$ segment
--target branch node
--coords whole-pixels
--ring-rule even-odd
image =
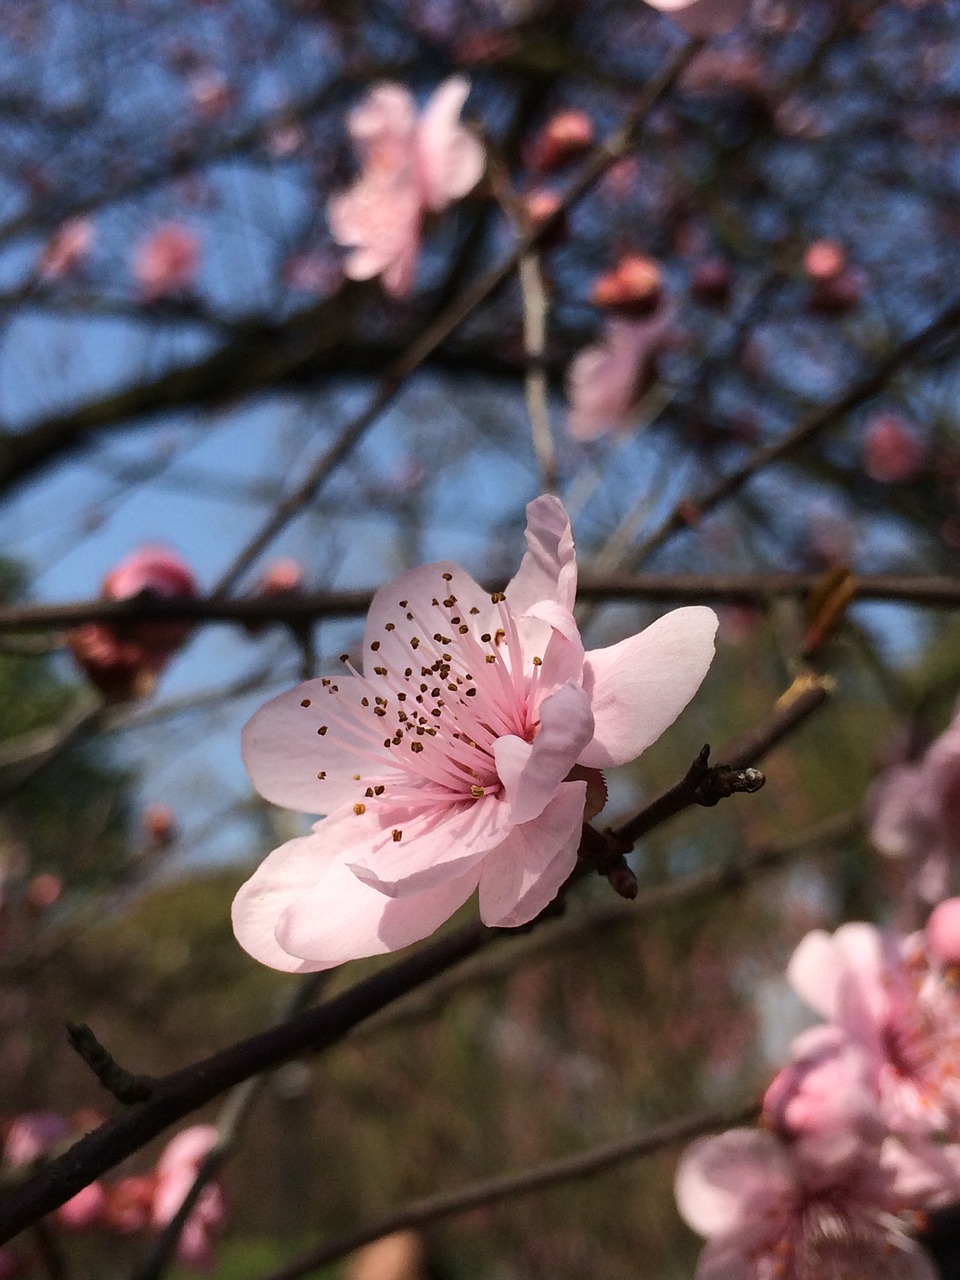
[[[89,1026],[83,1023],[68,1023],[66,1028],[70,1044],[88,1066],[106,1090],[124,1105],[131,1105],[149,1100],[153,1095],[156,1085],[155,1079],[145,1075],[137,1075],[120,1066],[109,1052],[99,1041]]]

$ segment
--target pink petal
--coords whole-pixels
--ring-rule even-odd
[[[536,819],[515,828],[501,845],[485,858],[480,875],[479,896],[480,915],[485,924],[498,927],[513,927],[527,923],[551,902],[574,869],[582,830],[586,782],[563,782],[556,796]]]
[[[507,804],[497,796],[489,795],[477,800],[452,800],[444,805],[436,805],[421,813],[395,817],[397,826],[349,842],[344,849],[344,858],[353,874],[380,893],[390,897],[407,896],[437,887],[465,874],[489,851],[501,843],[515,821]],[[349,838],[351,825],[349,821],[343,830]],[[393,830],[401,831],[401,839],[393,839]]]
[[[589,700],[584,690],[574,685],[567,685],[545,699],[540,708],[540,727],[531,745],[515,735],[502,736],[494,743],[493,754],[513,823],[527,823],[538,817],[557,794],[559,787],[593,735],[593,718]]]
[[[747,9],[749,0],[646,0],[652,7],[668,15],[679,28],[691,36],[709,37],[726,32],[736,25]]]
[[[767,1234],[776,1239],[777,1229],[776,1220],[785,1221],[795,1195],[794,1176],[787,1150],[771,1133],[762,1130],[736,1129],[694,1142],[683,1154],[676,1174],[675,1191],[680,1214],[691,1228],[707,1238],[743,1231],[749,1234],[751,1220],[757,1225],[769,1216]]]
[[[270,802],[307,813],[329,813],[347,803],[363,802],[365,788],[395,775],[388,753],[377,740],[371,743],[351,714],[366,694],[364,685],[344,670],[337,678],[310,680],[271,699],[255,713],[242,732],[242,757],[256,789]]]
[[[805,935],[794,951],[788,964],[786,975],[791,987],[808,1005],[823,1017],[831,1021],[835,1020],[839,1004],[838,991],[841,974],[831,937],[825,930],[814,930]]]
[[[233,929],[238,942],[254,959],[275,969],[293,973],[305,973],[326,967],[289,954],[277,942],[275,931],[282,914],[292,902],[299,899],[324,878],[326,866],[330,860],[317,836],[311,835],[289,841],[272,852],[238,891],[232,906]],[[344,867],[343,875],[355,879]]]
[[[874,926],[857,922],[841,926],[831,937],[820,930],[813,931],[800,941],[787,967],[787,977],[796,992],[818,1013],[841,1026],[868,1051],[876,1055],[881,1053],[879,1038],[891,1008],[891,999],[898,993],[899,961],[887,938]]]
[[[630,412],[635,403],[636,391],[645,360],[650,357],[656,336],[648,323],[612,320],[607,323],[601,342],[585,349],[576,356],[569,369],[567,380],[568,411],[567,428],[573,438],[583,441],[595,439],[610,431],[623,430],[630,425]]]
[[[472,635],[495,631],[500,624],[499,613],[488,592],[481,587],[459,566],[451,562],[436,562],[407,571],[378,590],[368,612],[364,633],[364,674],[370,676],[378,665],[403,671],[410,662],[410,643],[412,636],[424,640],[438,634],[449,637],[451,644],[462,644],[457,627],[468,624]],[[445,607],[444,600],[456,600],[455,606]],[[452,618],[460,618],[461,622],[454,624]]]
[[[453,201],[464,196],[480,181],[485,167],[485,151],[478,138],[459,123],[460,113],[470,91],[470,83],[465,77],[455,76],[448,79],[433,93],[422,114],[417,135],[417,144],[421,189],[424,206],[435,212],[442,211]]]
[[[587,652],[584,665],[584,687],[590,696],[595,722],[595,736],[577,760],[587,767],[606,768],[633,760],[658,738],[683,710],[703,681],[713,657],[717,617],[710,608],[695,606],[670,611],[639,634],[608,648]]]
[[[573,610],[577,583],[577,569],[575,549],[570,521],[560,501],[552,495],[544,495],[529,503],[526,509],[527,523],[525,536],[527,548],[517,573],[506,589],[507,599],[514,613],[519,615],[527,612],[540,601],[553,601],[569,613]]]
[[[413,163],[417,124],[416,109],[412,96],[406,88],[395,83],[388,82],[373,86],[359,104],[348,115],[348,132],[356,145],[363,168],[371,167],[377,171],[394,170]]]
[[[881,852],[892,857],[906,857],[920,854],[930,841],[931,827],[924,796],[925,782],[924,770],[918,765],[903,764],[890,767],[878,776],[869,791],[865,806],[867,813],[872,815],[870,822],[870,838]]]
[[[342,862],[333,862],[315,884],[284,911],[277,925],[277,940],[285,952],[304,958],[303,970],[322,970],[353,959],[395,951],[431,934],[467,900],[479,883],[476,869],[435,889],[402,898],[389,898],[361,882]]]

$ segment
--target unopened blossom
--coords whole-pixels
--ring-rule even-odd
[[[630,320],[612,316],[607,322],[600,342],[581,351],[572,362],[567,377],[567,428],[571,436],[582,441],[595,439],[612,432],[627,432],[633,424],[632,413],[640,397],[651,385],[655,376],[655,362],[661,340],[673,317],[672,309],[662,305],[646,319]]]
[[[92,221],[84,216],[67,220],[56,230],[47,243],[40,260],[38,271],[41,279],[49,282],[63,278],[76,270],[88,256],[94,242],[94,230]]]
[[[152,1222],[155,1227],[162,1228],[175,1216],[194,1182],[202,1164],[217,1142],[218,1134],[214,1126],[202,1124],[189,1127],[178,1134],[167,1144],[158,1162],[152,1209]],[[182,1264],[208,1271],[213,1263],[212,1239],[223,1224],[225,1213],[224,1195],[218,1182],[212,1181],[205,1185],[185,1222],[178,1241],[177,1256]]]
[[[103,1224],[107,1200],[107,1195],[101,1183],[94,1181],[82,1189],[55,1210],[54,1216],[57,1224],[69,1230],[86,1230]]]
[[[895,1214],[902,1208],[893,1180],[872,1149],[864,1148],[859,1158],[834,1166],[815,1157],[801,1144],[792,1143],[767,1130],[738,1129],[700,1140],[685,1151],[678,1168],[675,1186],[678,1206],[685,1221],[707,1240],[697,1265],[696,1280],[826,1280],[835,1276],[848,1280],[936,1280],[936,1271],[924,1251],[907,1236]]]
[[[87,623],[73,629],[66,637],[76,662],[106,697],[122,699],[149,693],[157,677],[190,634],[191,624],[180,621],[149,620],[129,623]],[[101,594],[106,599],[123,600],[142,595],[171,599],[196,597],[196,580],[188,564],[172,550],[162,546],[148,545],[130,554],[105,576]]]
[[[662,299],[663,279],[659,265],[654,259],[638,254],[629,254],[621,258],[613,268],[596,279],[591,290],[591,300],[594,304],[629,318],[645,318],[655,311]]]
[[[321,970],[354,958],[396,950],[431,933],[478,889],[481,919],[491,926],[517,926],[532,920],[556,895],[576,864],[587,794],[585,771],[606,769],[635,758],[671,724],[701,683],[712,658],[716,616],[704,607],[677,609],[638,635],[605,649],[585,653],[573,613],[577,571],[571,527],[561,503],[548,495],[528,506],[527,553],[506,592],[489,595],[460,566],[444,562],[413,569],[376,592],[363,635],[363,675],[345,658],[341,674],[309,681],[265,704],[243,731],[243,756],[255,786],[268,799],[291,808],[326,814],[309,835],[289,841],[271,854],[236,896],[232,915],[238,940],[254,957],[280,970]]]
[[[866,805],[871,841],[887,856],[908,860],[916,869],[917,891],[926,902],[934,903],[946,895],[960,854],[960,713],[959,709],[947,729],[934,741],[919,760],[891,765],[877,777],[868,795]]]
[[[197,234],[181,223],[170,223],[157,228],[138,244],[134,253],[132,269],[144,301],[151,301],[187,290],[195,283],[200,261],[200,242]]]
[[[749,0],[646,0],[649,5],[667,16],[683,31],[689,35],[708,38],[725,32],[733,28],[749,9]]]
[[[361,171],[353,186],[330,200],[327,212],[332,235],[339,244],[350,249],[344,263],[345,276],[362,281],[381,275],[384,289],[395,298],[408,295],[414,284],[423,219],[429,214],[442,212],[454,201],[466,195],[480,181],[485,165],[485,150],[477,138],[458,121],[471,86],[466,78],[454,75],[438,87],[419,116],[412,95],[402,86],[388,82],[374,87],[348,117],[348,129],[358,151]]]
[[[871,418],[864,429],[862,457],[864,472],[872,479],[882,483],[902,483],[915,479],[925,463],[928,452],[928,443],[914,427],[897,414],[883,413]]]
[[[532,167],[542,173],[554,170],[580,154],[591,145],[594,139],[594,128],[589,115],[580,109],[569,109],[556,114],[549,119],[536,136],[532,145],[529,159]]]

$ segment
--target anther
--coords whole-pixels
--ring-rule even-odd
[[[484,796],[485,792],[483,787],[478,785],[473,785],[471,788],[471,796],[476,799],[482,798]]]
[[[324,780],[326,776],[326,771],[319,771],[317,774],[317,780]]]
[[[375,652],[379,650],[381,646],[379,641],[373,641],[370,645],[370,649]]]
[[[383,794],[385,789],[384,785],[381,784],[374,787],[373,789],[373,793],[375,796],[379,796]]]
[[[350,657],[349,653],[344,653],[340,655],[340,661],[343,663],[349,662]]]
[[[464,635],[468,633],[469,627],[465,624],[459,625],[458,632],[459,634]]]
[[[319,727],[317,731],[318,735],[323,736],[328,732],[328,726],[324,725]]]
[[[542,660],[539,656],[534,656],[532,660],[534,667],[538,667],[542,666]]]
[[[506,599],[505,593],[501,592],[496,592],[491,595],[491,603],[498,604],[505,601]]]
[[[391,632],[395,630],[395,624],[391,622],[386,623],[384,628],[386,632]]]
[[[453,575],[448,572],[444,572],[442,575],[443,580],[448,582],[453,580]]]
[[[400,842],[402,839],[402,830],[398,829],[393,829],[391,834],[394,842]]]
[[[414,651],[418,648],[420,644],[420,640],[417,636],[413,636],[410,640],[410,646]]]
[[[411,751],[415,753],[421,753],[424,748],[423,744],[419,742],[413,742],[410,746]]]
[[[307,708],[311,705],[311,701],[309,698],[305,698],[300,702],[301,707]]]
[[[358,802],[353,806],[353,810],[356,816],[360,816],[364,814],[366,810],[366,806],[363,804]]]

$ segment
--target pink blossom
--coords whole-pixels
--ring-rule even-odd
[[[866,923],[852,923],[841,926],[832,936],[821,930],[811,931],[799,944],[789,962],[787,976],[792,986],[808,1004],[843,1033],[864,1054],[869,1075],[884,1122],[893,1133],[906,1137],[949,1142],[956,1167],[960,1167],[960,1068],[960,1003],[950,981],[941,973],[922,936],[901,942],[895,937]]]
[[[163,1227],[175,1216],[195,1180],[203,1161],[217,1143],[218,1135],[215,1126],[202,1124],[190,1127],[175,1136],[164,1149],[156,1168],[156,1186],[153,1200],[152,1219],[154,1227]],[[177,1256],[183,1264],[207,1271],[213,1264],[212,1238],[223,1222],[225,1211],[223,1192],[218,1183],[212,1181],[205,1186],[185,1222],[179,1239]]]
[[[310,835],[292,840],[273,852],[238,893],[232,914],[238,940],[254,957],[275,968],[298,972],[323,969],[354,958],[396,950],[431,933],[479,888],[480,917],[491,926],[516,926],[531,920],[554,898],[576,863],[588,783],[570,777],[575,765],[595,770],[631,761],[659,737],[698,689],[712,658],[716,617],[709,608],[678,608],[634,638],[585,654],[573,613],[577,569],[570,523],[558,500],[543,496],[527,506],[527,553],[506,592],[490,596],[454,563],[431,564],[405,573],[375,595],[365,628],[363,677],[348,662],[341,676],[309,681],[267,703],[244,729],[243,755],[255,786],[268,799],[291,808],[327,814]]]
[[[47,243],[40,260],[38,269],[41,279],[48,281],[56,280],[68,275],[77,269],[89,254],[94,238],[93,224],[89,218],[77,217],[66,221],[59,227]]]
[[[133,274],[140,287],[142,298],[147,302],[184,291],[194,284],[199,269],[200,245],[198,235],[180,223],[170,223],[157,228],[136,247],[133,260]]]
[[[31,1163],[65,1141],[70,1134],[70,1125],[60,1113],[47,1110],[21,1114],[12,1121],[7,1132],[3,1153],[4,1160],[8,1165],[17,1166]]]
[[[328,202],[328,220],[335,241],[351,250],[344,263],[344,272],[350,279],[365,280],[381,274],[385,291],[398,298],[409,294],[414,284],[422,220],[426,214],[443,212],[451,203],[467,194],[482,177],[485,161],[483,145],[457,121],[470,89],[469,81],[457,75],[448,79],[434,92],[419,118],[412,96],[403,86],[389,83],[374,87],[348,118],[348,128],[358,150],[362,170],[354,185]]]
[[[926,1255],[901,1229],[894,1215],[901,1207],[891,1175],[868,1150],[858,1160],[833,1168],[811,1159],[802,1145],[785,1142],[767,1130],[738,1129],[697,1141],[684,1153],[677,1171],[675,1190],[681,1215],[692,1228],[707,1239],[696,1272],[697,1280],[819,1280],[834,1275],[856,1280],[936,1280],[936,1271]]]
[[[593,125],[589,116],[582,110],[571,109],[558,113],[549,119],[540,131],[532,144],[529,162],[533,168],[542,173],[552,171],[578,155],[592,144],[594,137]]]
[[[951,871],[960,856],[960,711],[956,711],[951,724],[931,745],[918,762],[893,765],[878,776],[867,797],[866,805],[871,841],[887,856],[908,859],[917,866],[917,890],[926,902],[935,902],[948,892]]]
[[[689,35],[708,38],[727,31],[737,24],[749,7],[749,0],[647,0],[648,4],[668,16],[682,30]]]
[[[601,342],[580,352],[571,363],[567,378],[568,415],[567,426],[570,435],[579,440],[592,440],[612,432],[627,432],[632,425],[631,413],[639,397],[652,380],[657,349],[672,316],[671,308],[662,306],[646,320],[608,319]]]
[[[77,662],[96,686],[108,697],[123,699],[149,692],[157,676],[189,636],[192,627],[188,622],[166,621],[144,621],[133,623],[88,623],[73,629],[67,636],[67,642]],[[196,580],[188,564],[172,550],[151,544],[134,551],[105,576],[101,594],[108,599],[127,599],[143,594],[164,598],[193,598],[197,591]]]
[[[884,483],[906,482],[915,478],[924,464],[928,450],[927,442],[914,427],[897,415],[888,413],[874,416],[866,426],[863,441],[863,469],[871,479]]]
[[[84,1230],[101,1224],[104,1218],[107,1196],[100,1182],[93,1182],[62,1204],[55,1212],[55,1218],[59,1225],[71,1230]]]

